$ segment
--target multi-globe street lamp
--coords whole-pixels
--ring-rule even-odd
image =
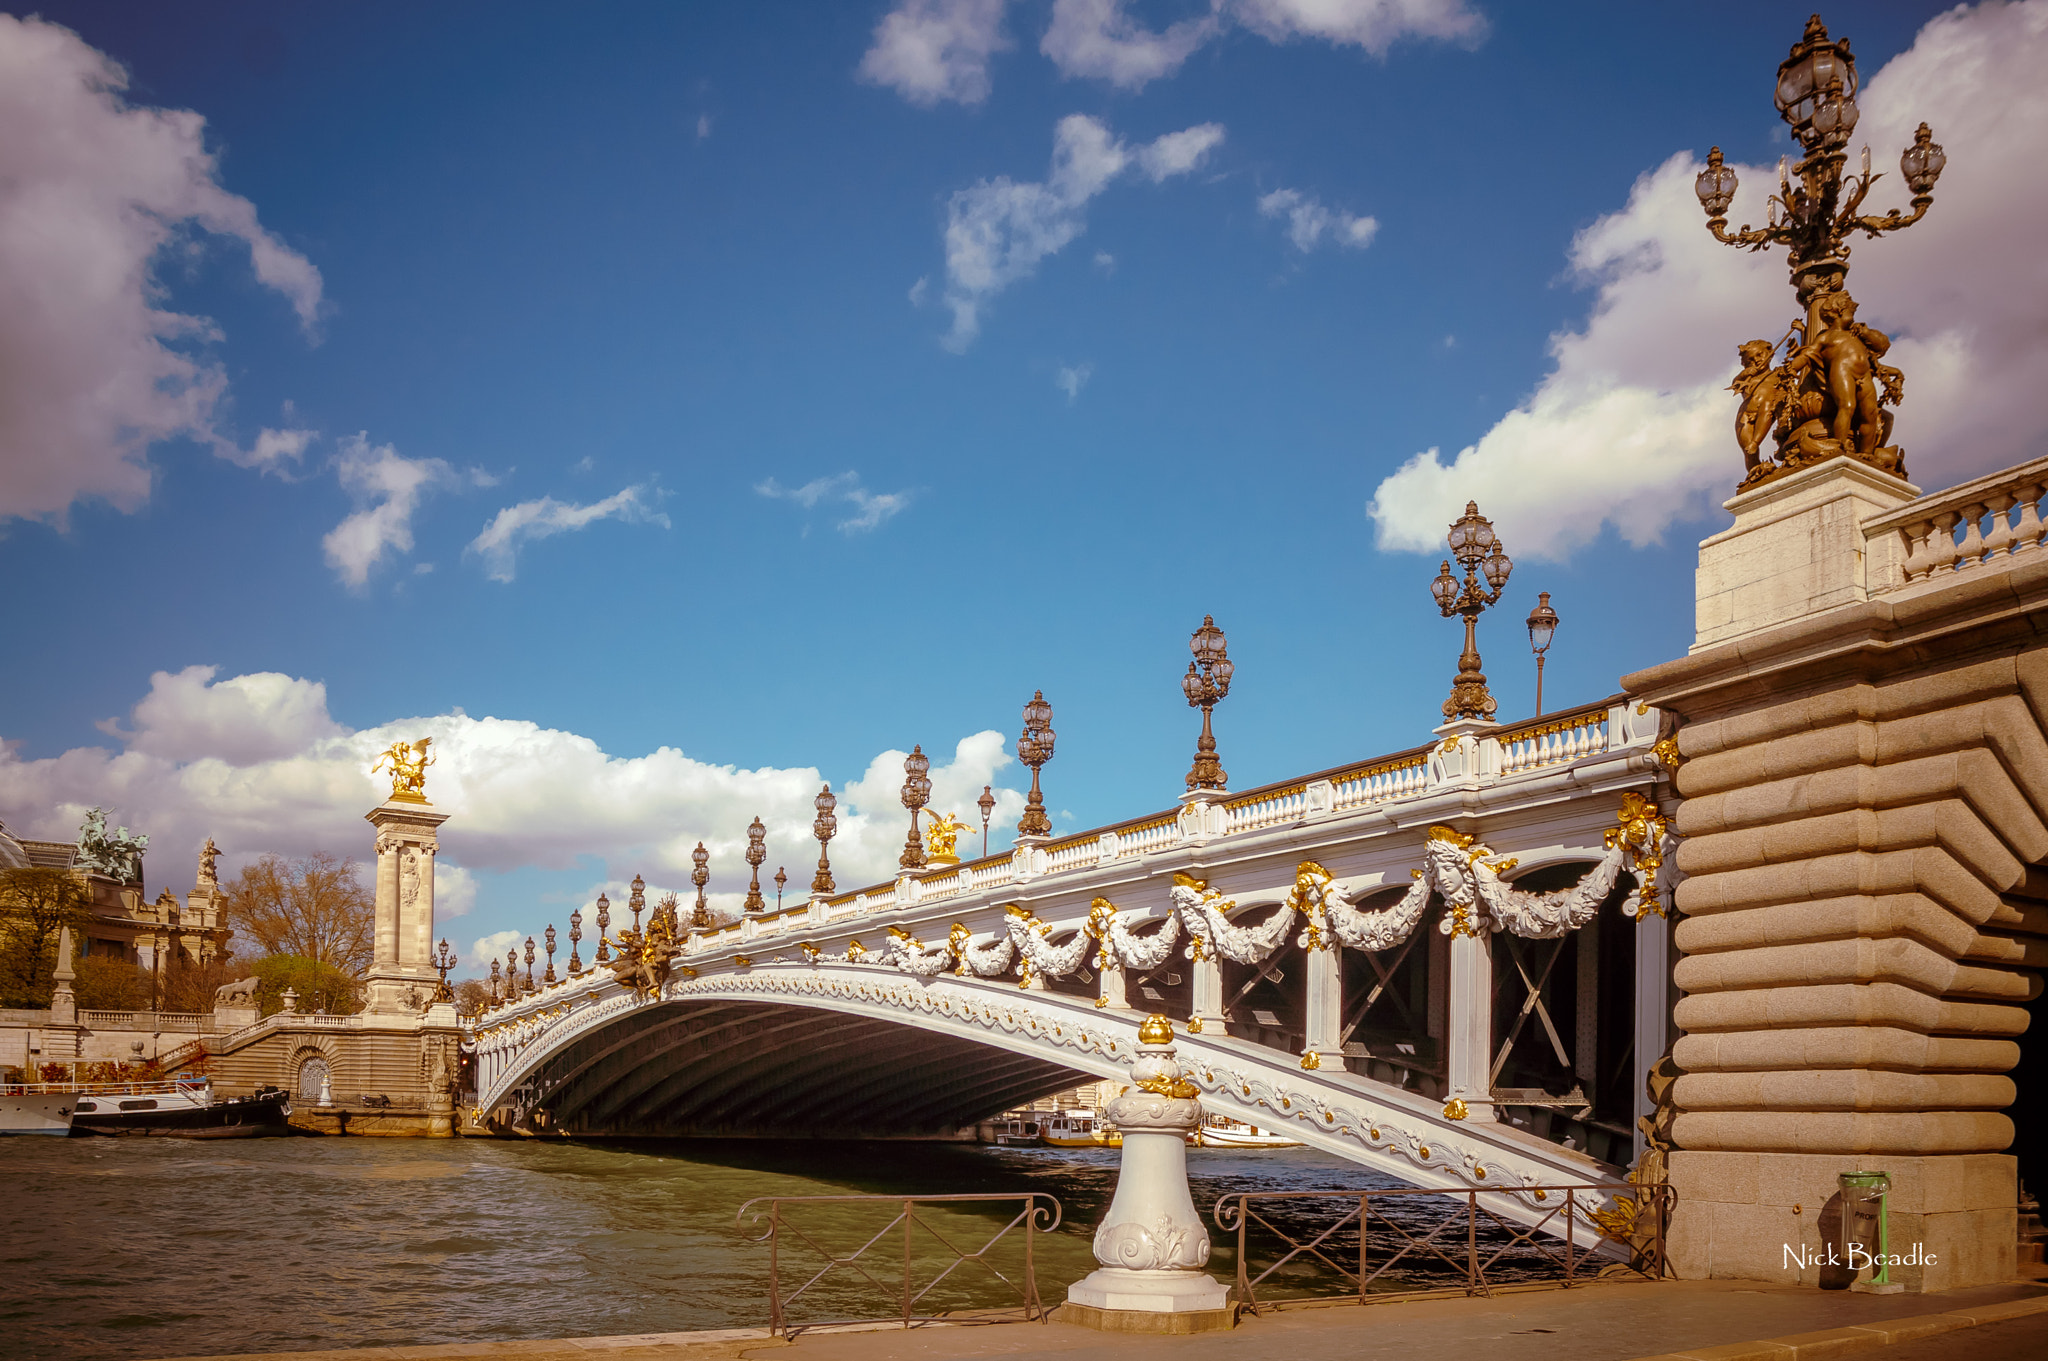
[[[1892,412],[1904,393],[1903,373],[1878,362],[1891,346],[1890,337],[1856,321],[1856,303],[1845,288],[1852,236],[1859,231],[1872,238],[1911,226],[1925,216],[1947,157],[1923,122],[1898,162],[1911,196],[1909,213],[1862,214],[1861,208],[1876,178],[1865,146],[1858,173],[1844,176],[1849,141],[1860,116],[1855,58],[1846,39],[1834,39],[1816,14],[1779,69],[1773,102],[1804,153],[1795,165],[1780,161],[1777,193],[1769,198],[1766,225],[1728,231],[1726,214],[1739,184],[1716,146],[1693,186],[1717,241],[1755,251],[1782,244],[1788,251],[1791,282],[1803,313],[1780,343],[1758,338],[1737,347],[1744,366],[1731,387],[1742,395],[1735,430],[1748,467],[1742,487],[1754,487],[1784,472],[1844,455],[1904,478],[1903,453],[1889,442]],[[1759,458],[1759,446],[1766,433],[1776,435],[1775,462]],[[1772,366],[1781,343],[1785,358]]]
[[[1191,636],[1190,647],[1193,659],[1181,681],[1181,687],[1188,704],[1201,709],[1203,723],[1194,761],[1185,783],[1189,790],[1226,788],[1227,776],[1219,761],[1212,726],[1212,711],[1229,693],[1234,664],[1227,655],[1227,642],[1224,632],[1214,624],[1213,617],[1205,614],[1203,623]]]
[[[919,811],[928,803],[932,787],[928,775],[931,761],[921,752],[921,744],[915,744],[913,751],[905,760],[906,778],[900,793],[901,804],[910,811],[910,828],[903,852],[899,858],[899,867],[908,870],[923,869],[927,863],[926,852],[919,831]]]
[[[701,840],[692,852],[693,870],[690,879],[697,891],[692,920],[692,929],[708,929],[714,925],[709,916],[706,892],[709,876],[708,866],[709,852]]]
[[[836,889],[828,858],[828,844],[837,832],[836,799],[827,782],[814,801],[816,812],[813,827],[814,836],[821,846],[818,867],[811,886],[813,893],[824,894],[834,893]]]
[[[1465,639],[1453,688],[1441,710],[1447,721],[1468,718],[1492,720],[1498,704],[1489,692],[1476,643],[1476,623],[1481,612],[1498,601],[1512,571],[1512,561],[1505,552],[1489,520],[1477,512],[1476,502],[1468,502],[1465,513],[1451,525],[1446,539],[1454,558],[1465,570],[1462,585],[1452,573],[1450,560],[1444,561],[1431,589],[1443,616],[1463,615],[1465,622]]]
[[[750,883],[743,909],[750,914],[758,914],[766,907],[760,888],[759,870],[766,857],[765,842],[765,827],[757,815],[752,821],[748,829],[749,844],[744,857],[750,867]]]
[[[1018,758],[1031,769],[1032,777],[1026,808],[1018,824],[1018,835],[1024,837],[1048,837],[1052,829],[1045,807],[1040,786],[1040,774],[1043,766],[1053,758],[1057,735],[1051,725],[1054,707],[1044,699],[1042,690],[1035,690],[1033,699],[1024,705],[1022,713],[1023,726],[1017,745]],[[989,806],[992,811],[992,796]]]

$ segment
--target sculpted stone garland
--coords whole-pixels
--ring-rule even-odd
[[[1304,921],[1295,943],[1307,949],[1387,950],[1409,938],[1436,894],[1447,906],[1438,928],[1448,936],[1506,931],[1533,940],[1558,937],[1591,921],[1626,869],[1638,879],[1620,909],[1630,919],[1663,914],[1657,878],[1670,837],[1668,822],[1642,794],[1624,794],[1619,825],[1606,833],[1607,851],[1579,883],[1547,893],[1517,889],[1501,878],[1517,861],[1500,858],[1472,836],[1441,825],[1430,828],[1412,887],[1394,904],[1362,911],[1346,901],[1328,870],[1312,859],[1298,865],[1295,886],[1280,911],[1255,926],[1237,926],[1226,915],[1237,906],[1202,881],[1177,873],[1170,894],[1170,910],[1155,933],[1139,936],[1106,898],[1093,899],[1088,919],[1070,940],[1054,946],[1048,925],[1014,904],[1002,937],[978,947],[965,923],[954,923],[944,944],[929,949],[900,928],[890,927],[890,943],[877,955],[855,940],[841,954],[829,955],[806,942],[804,956],[816,962],[876,962],[925,979],[946,973],[984,978],[1002,977],[1016,959],[1026,986],[1031,972],[1062,978],[1076,972],[1093,952],[1097,968],[1151,970],[1167,962],[1185,931],[1189,961],[1218,956],[1241,964],[1261,963],[1287,939],[1298,913]]]

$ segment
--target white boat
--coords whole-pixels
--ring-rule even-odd
[[[254,1137],[290,1134],[288,1093],[268,1086],[248,1097],[215,1098],[209,1078],[179,1077],[155,1082],[96,1084],[75,1088],[76,1102],[73,1130],[78,1134],[168,1136],[195,1138]]]
[[[76,1092],[60,1084],[11,1084],[0,1087],[0,1135],[51,1135],[62,1137],[71,1135]]]
[[[1042,1125],[1040,1139],[1045,1145],[1064,1148],[1122,1148],[1122,1134],[1104,1121],[1098,1112],[1085,1109],[1055,1111]]]
[[[1302,1147],[1301,1141],[1222,1115],[1209,1115],[1197,1130],[1191,1144],[1200,1147],[1250,1149]]]

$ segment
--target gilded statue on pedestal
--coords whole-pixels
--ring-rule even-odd
[[[414,742],[398,741],[378,755],[371,768],[373,774],[379,772],[388,762],[391,781],[390,801],[428,803],[423,793],[425,769],[436,762],[429,752],[431,737],[423,737]]]
[[[1760,338],[1739,346],[1742,366],[1731,387],[1741,398],[1734,425],[1747,468],[1739,490],[1748,490],[1792,470],[1839,457],[1850,457],[1886,474],[1905,477],[1903,452],[1890,442],[1894,408],[1903,398],[1903,373],[1880,362],[1891,346],[1891,337],[1856,320],[1857,304],[1845,287],[1852,238],[1858,231],[1872,238],[1912,226],[1925,216],[1947,157],[1924,122],[1899,159],[1901,176],[1912,193],[1910,213],[1861,214],[1875,180],[1866,146],[1857,173],[1845,173],[1849,141],[1859,117],[1857,66],[1846,39],[1834,39],[1816,14],[1779,69],[1774,101],[1804,154],[1795,165],[1780,164],[1778,192],[1769,198],[1766,225],[1729,231],[1726,216],[1739,182],[1716,146],[1694,185],[1715,239],[1753,251],[1785,245],[1795,294],[1804,312],[1785,335],[1783,362],[1771,365],[1780,347]],[[1774,458],[1761,454],[1765,435],[1775,436]]]
[[[937,864],[958,864],[957,839],[967,826],[951,813],[932,815],[924,830],[930,861]]]

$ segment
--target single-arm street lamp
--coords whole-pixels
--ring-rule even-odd
[[[987,858],[988,850],[989,826],[996,800],[992,793],[992,786],[985,785],[983,793],[976,802],[980,810],[983,830],[983,858]]]
[[[1536,686],[1535,715],[1540,716],[1543,710],[1543,683],[1545,656],[1560,618],[1550,605],[1550,592],[1540,592],[1538,605],[1532,610],[1526,622],[1532,649],[1536,658]]]

